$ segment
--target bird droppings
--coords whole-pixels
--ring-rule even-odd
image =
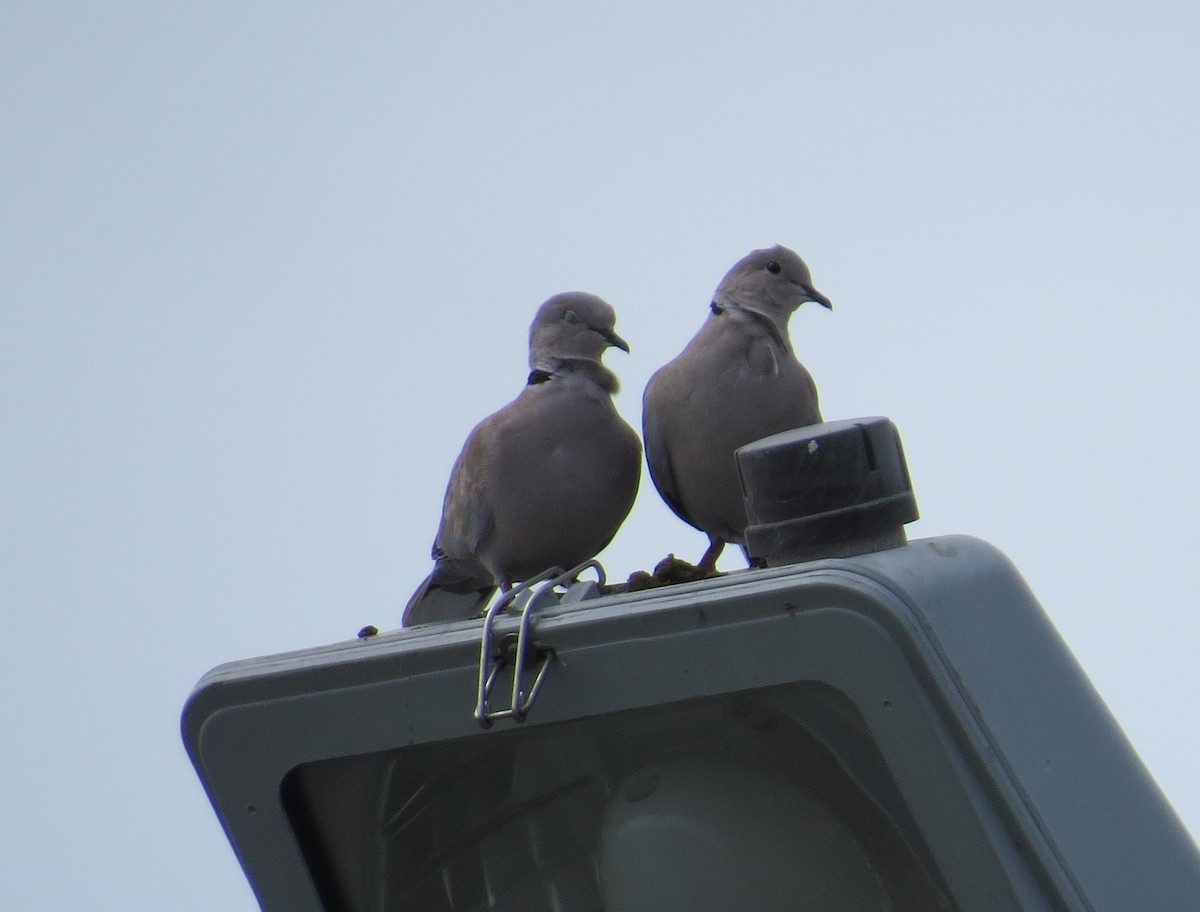
[[[641,570],[631,573],[626,582],[607,585],[601,588],[602,594],[614,594],[641,591],[666,586],[720,577],[723,573],[713,570],[708,570],[677,558],[671,553],[658,562],[651,574]]]

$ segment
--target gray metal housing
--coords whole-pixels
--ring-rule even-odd
[[[1043,910],[1183,912],[1200,908],[1200,854],[1012,564],[992,546],[963,535],[915,541],[888,551],[729,574],[718,579],[552,607],[534,616],[534,641],[554,659],[528,720],[481,728],[474,716],[480,661],[481,621],[428,625],[332,646],[219,666],[200,680],[183,713],[183,740],[263,909],[293,912],[324,910],[604,909],[606,819],[620,812],[621,798],[638,799],[649,770],[678,756],[753,767],[798,783],[856,835],[895,909]],[[517,618],[501,618],[495,632],[516,630]],[[635,873],[650,887],[655,870]]]

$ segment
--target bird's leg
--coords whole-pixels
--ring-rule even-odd
[[[501,576],[498,581],[499,587],[502,593],[505,593],[511,590],[512,586],[511,578],[507,576]]]
[[[709,535],[710,544],[700,561],[697,565],[697,569],[704,571],[708,573],[715,572],[717,562],[726,544],[725,540],[717,536]]]

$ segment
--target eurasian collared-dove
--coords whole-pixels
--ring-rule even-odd
[[[453,468],[444,499],[442,517],[433,548],[434,570],[411,597],[403,613],[403,625],[468,618],[477,615],[499,585],[502,589],[551,567],[572,568],[595,555],[607,545],[632,507],[640,477],[641,444],[634,430],[618,415],[611,397],[618,389],[617,377],[601,363],[601,354],[611,345],[628,352],[628,344],[614,332],[614,308],[598,297],[580,291],[553,296],[539,308],[530,329],[528,383],[516,399],[479,423],[470,433]]]
[[[785,247],[777,246],[752,252],[733,266],[717,287],[706,322],[678,356],[655,373],[646,386],[643,401],[643,426],[649,472],[663,499],[682,520],[708,534],[710,544],[698,566],[712,571],[726,541],[743,544],[747,519],[734,455],[736,448],[778,432],[821,422],[817,391],[810,374],[794,355],[787,328],[790,315],[803,303],[811,300],[831,309],[831,302],[814,288],[808,268],[798,255]]]

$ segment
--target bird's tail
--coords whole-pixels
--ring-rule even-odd
[[[478,617],[496,590],[494,585],[480,586],[477,580],[445,583],[436,580],[436,569],[420,585],[410,598],[403,612],[401,623],[405,627],[427,623],[454,621]]]

